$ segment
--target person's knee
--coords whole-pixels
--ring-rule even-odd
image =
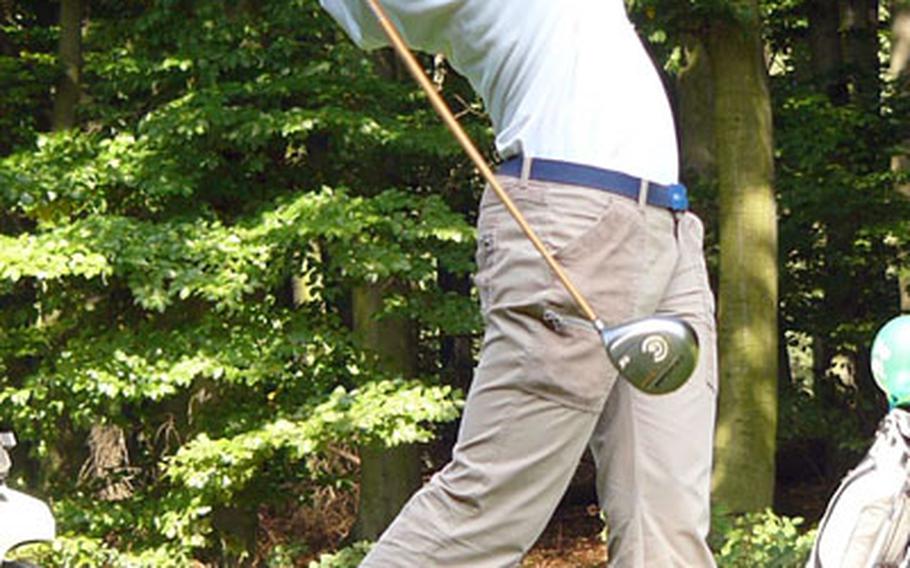
[[[601,505],[606,514],[609,548],[613,556],[635,558],[634,550],[648,549],[652,555],[664,554],[668,557],[688,557],[693,550],[707,549],[704,543],[710,524],[710,505],[708,495],[692,485],[676,477],[669,476],[659,481],[651,480],[647,490],[637,485],[613,492],[603,499]],[[650,563],[647,565],[663,565],[658,563]],[[628,565],[639,565],[634,562]]]

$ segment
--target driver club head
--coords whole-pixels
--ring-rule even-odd
[[[611,327],[599,329],[609,357],[624,378],[641,391],[651,394],[663,394],[671,392],[683,385],[691,375],[697,363],[699,346],[697,336],[691,325],[679,319],[654,316]]]

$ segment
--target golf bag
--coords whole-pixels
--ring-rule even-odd
[[[910,542],[910,412],[897,408],[888,413],[880,424],[874,443],[857,467],[847,474],[830,500],[826,511],[821,521],[807,568],[910,568],[908,549]]]
[[[17,444],[13,432],[0,432],[0,566],[7,568],[34,566],[30,563],[6,561],[6,555],[12,549],[25,544],[43,541],[50,541],[54,539],[56,530],[55,521],[47,503],[6,486],[6,482],[12,463],[8,452]]]

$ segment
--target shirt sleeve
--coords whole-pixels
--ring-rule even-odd
[[[381,4],[395,26],[410,46],[423,51],[448,53],[449,38],[456,12],[468,0],[381,0]],[[321,4],[341,26],[359,47],[369,50],[388,45],[385,35],[366,0],[319,0]]]

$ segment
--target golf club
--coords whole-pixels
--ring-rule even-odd
[[[687,381],[697,363],[698,351],[697,335],[689,324],[676,318],[652,317],[610,327],[606,326],[533,230],[497,180],[493,172],[443,100],[387,15],[378,0],[367,0],[382,29],[411,74],[429,98],[432,105],[487,182],[587,318],[600,335],[610,359],[623,377],[640,390],[653,394],[667,393],[677,389]]]

